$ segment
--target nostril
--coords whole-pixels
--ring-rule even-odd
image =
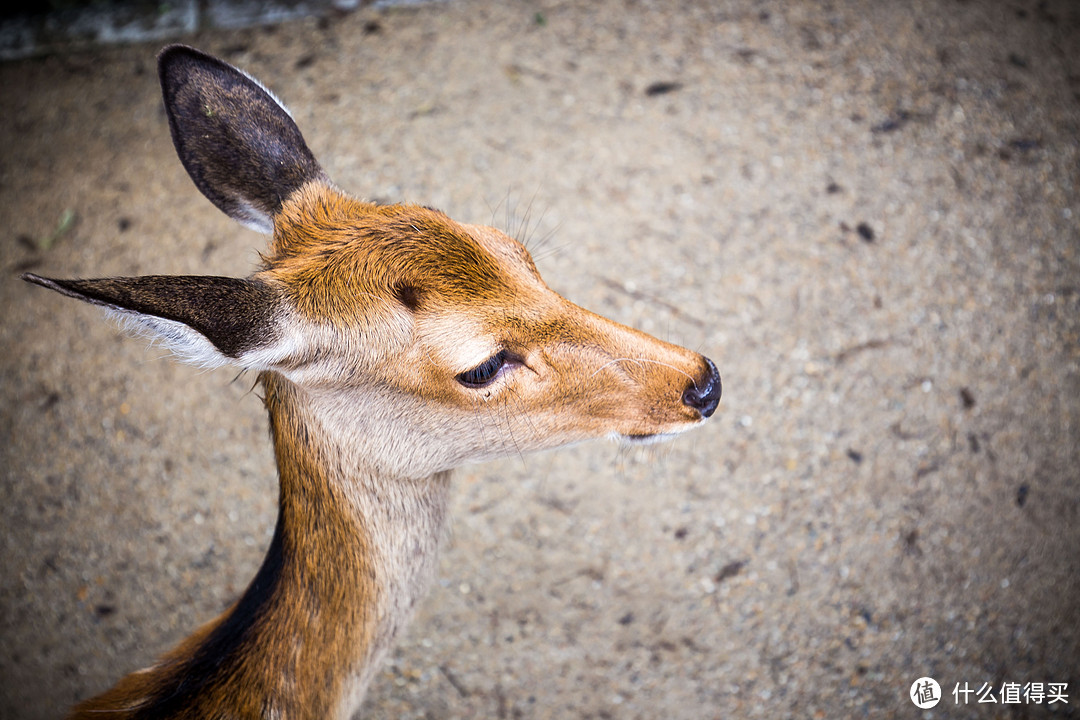
[[[702,379],[694,382],[686,388],[682,396],[683,405],[696,409],[703,418],[708,418],[713,414],[718,406],[722,392],[722,383],[719,373],[712,361],[706,358],[707,371]]]

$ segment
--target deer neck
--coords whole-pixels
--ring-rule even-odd
[[[116,718],[264,717],[286,720],[348,718],[358,709],[376,668],[422,595],[434,566],[445,512],[449,472],[441,472],[425,478],[403,480],[375,472],[326,428],[303,390],[279,374],[262,374],[280,480],[279,516],[270,548],[255,578],[233,608],[201,629],[149,669],[126,676],[112,689],[79,705],[70,718],[100,718],[104,712]]]
[[[298,674],[296,687],[329,689],[327,715],[347,717],[359,706],[373,673],[425,591],[434,567],[445,514],[449,472],[416,479],[388,478],[346,444],[348,439],[336,437],[314,412],[306,391],[274,372],[262,375],[280,479],[280,508],[274,543],[280,543],[280,570],[274,570],[276,586],[267,601],[277,617],[267,623],[276,644],[295,642],[290,661]],[[312,697],[310,708],[325,705]],[[281,623],[291,628],[289,633],[280,633]]]

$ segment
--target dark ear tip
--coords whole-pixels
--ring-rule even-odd
[[[24,281],[59,292],[62,294],[77,297],[82,297],[69,286],[70,281],[64,281],[45,277],[29,272],[24,272],[20,276]]]
[[[204,56],[205,54],[193,47],[177,43],[167,45],[160,50],[157,57],[160,66],[169,62],[175,57],[184,56]]]
[[[186,67],[210,64],[219,66],[225,64],[220,60],[191,46],[181,44],[171,44],[166,46],[158,53],[157,60],[159,77],[163,79],[171,74],[182,73]]]

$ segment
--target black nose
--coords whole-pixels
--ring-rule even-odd
[[[707,371],[701,380],[693,382],[683,393],[682,400],[685,405],[695,409],[701,414],[702,418],[708,418],[714,413],[720,401],[722,390],[721,378],[713,362],[705,357]]]

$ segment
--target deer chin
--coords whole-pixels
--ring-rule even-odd
[[[668,441],[676,437],[680,433],[674,432],[668,432],[666,433],[638,434],[632,434],[612,433],[610,437],[621,444],[632,446],[640,446],[660,443]]]

